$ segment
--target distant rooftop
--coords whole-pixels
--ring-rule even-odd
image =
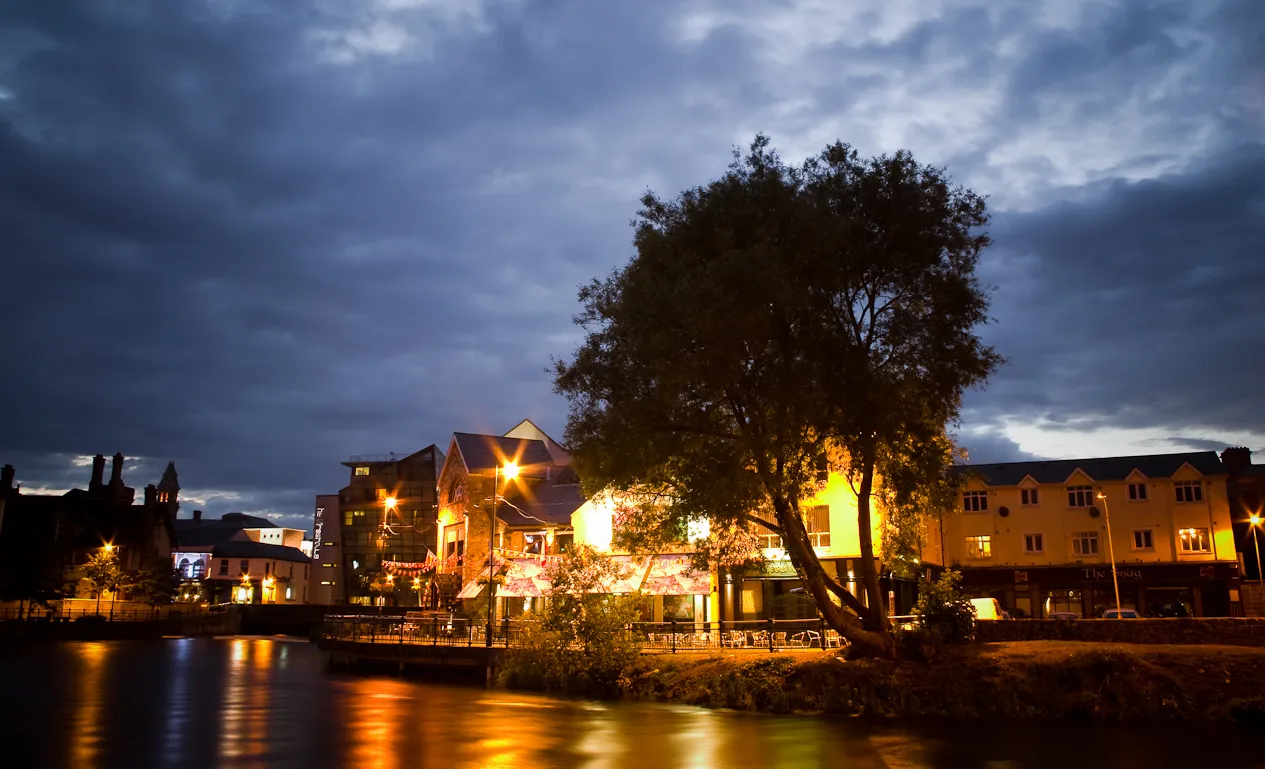
[[[958,465],[951,470],[956,474],[974,476],[992,486],[1006,486],[1017,485],[1029,475],[1038,483],[1064,483],[1078,468],[1095,481],[1120,481],[1126,479],[1135,469],[1148,478],[1154,479],[1172,477],[1183,465],[1188,464],[1204,476],[1226,475],[1226,470],[1215,451],[1194,452],[1114,457]]]

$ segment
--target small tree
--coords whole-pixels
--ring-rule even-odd
[[[627,576],[619,563],[587,546],[579,545],[570,549],[561,559],[546,570],[552,584],[543,609],[537,617],[525,617],[522,648],[513,650],[506,662],[505,675],[508,682],[521,686],[574,693],[609,695],[617,691],[620,674],[637,658],[641,647],[631,626],[639,619],[643,597],[635,595],[610,595],[611,586]]]
[[[141,570],[131,575],[129,581],[133,596],[142,602],[154,608],[171,604],[181,586],[181,580],[179,572],[171,568],[152,566]]]
[[[935,643],[964,643],[970,641],[974,632],[975,614],[969,599],[959,591],[958,587],[962,574],[953,570],[947,570],[935,581],[924,581],[913,613],[917,616],[920,627],[927,631]]]
[[[84,577],[92,587],[96,594],[96,613],[99,614],[101,593],[109,590],[112,594],[112,603],[114,593],[121,588],[124,583],[124,574],[118,562],[117,554],[112,549],[99,551],[92,554],[83,568]]]

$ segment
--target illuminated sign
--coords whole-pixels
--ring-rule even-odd
[[[319,561],[319,553],[321,544],[324,525],[324,514],[325,508],[317,506],[315,511],[314,534],[312,548],[312,557],[313,561]]]

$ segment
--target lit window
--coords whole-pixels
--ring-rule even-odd
[[[1079,556],[1094,556],[1098,554],[1099,550],[1098,532],[1076,532],[1072,534],[1072,550],[1074,555]]]
[[[829,505],[820,505],[809,508],[806,512],[805,519],[810,544],[816,547],[829,547],[831,542],[830,531]]]
[[[1144,529],[1142,530],[1133,530],[1132,534],[1133,540],[1133,550],[1153,550],[1153,537],[1151,529]]]
[[[1145,501],[1147,498],[1147,487],[1145,483],[1128,483],[1128,497],[1130,501]]]
[[[984,512],[988,510],[988,491],[966,491],[963,495],[963,510],[966,512]]]
[[[1020,490],[1021,492],[1021,504],[1025,506],[1035,506],[1039,504],[1039,494],[1037,488],[1024,488]]]
[[[991,557],[991,537],[988,535],[966,536],[967,546],[967,557],[975,559],[987,558]]]
[[[370,468],[367,466],[356,466],[354,472],[354,476],[368,476],[370,473]]]
[[[1187,528],[1179,530],[1179,537],[1181,544],[1181,551],[1187,553],[1210,552],[1210,545],[1209,530],[1206,528]]]
[[[1087,508],[1093,505],[1094,494],[1091,486],[1085,485],[1069,486],[1066,488],[1068,496],[1068,506],[1074,508]]]
[[[1179,503],[1190,503],[1202,501],[1202,483],[1199,481],[1183,481],[1174,483],[1176,495],[1176,501]]]
[[[382,488],[375,489],[376,497],[377,501],[385,501],[388,497],[388,493],[386,489]]]
[[[1043,534],[1039,533],[1029,534],[1024,535],[1025,553],[1044,553],[1044,545]]]
[[[327,563],[329,562],[321,564],[323,568],[334,568],[336,564],[332,563]]]

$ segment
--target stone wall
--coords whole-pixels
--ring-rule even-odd
[[[981,642],[1056,640],[1150,644],[1220,644],[1265,647],[1265,618],[1175,618],[1171,619],[1101,620],[1038,620],[982,621],[976,623],[976,641]]]

